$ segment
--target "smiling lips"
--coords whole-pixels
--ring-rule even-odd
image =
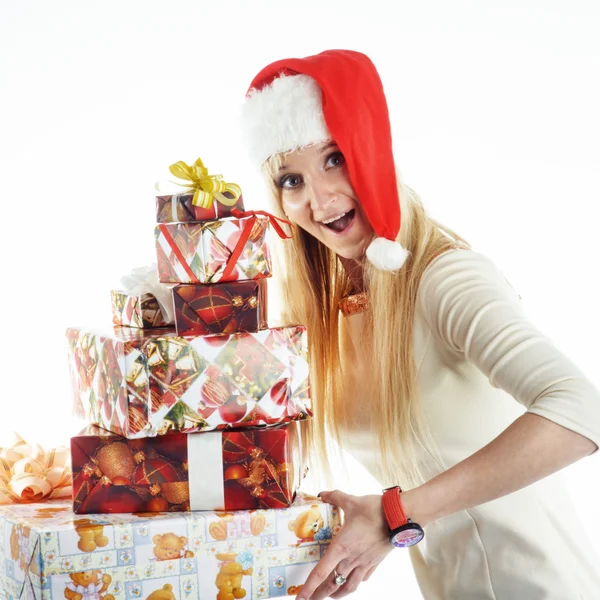
[[[320,222],[320,224],[336,232],[336,233],[340,233],[346,229],[352,221],[354,217],[355,213],[355,209],[352,209],[346,212]]]

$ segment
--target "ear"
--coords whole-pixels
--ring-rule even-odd
[[[157,534],[153,536],[152,540],[155,545],[158,545],[161,541],[163,536],[161,534]]]
[[[163,587],[163,591],[171,592],[172,590],[172,585],[170,584],[165,584]]]
[[[187,538],[185,536],[181,536],[179,539],[180,542],[182,546],[185,546],[187,543]]]
[[[293,521],[288,522],[288,529],[295,532],[296,528],[296,520],[291,520]]]

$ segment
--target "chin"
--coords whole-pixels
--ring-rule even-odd
[[[361,261],[365,256],[366,248],[362,246],[358,248],[334,249],[334,250],[338,256],[344,259],[351,260]]]

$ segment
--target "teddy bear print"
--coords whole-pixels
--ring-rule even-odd
[[[98,548],[104,547],[108,544],[109,540],[104,534],[104,525],[102,522],[94,521],[90,519],[79,519],[72,522],[79,537],[78,548],[83,552],[92,552]]]
[[[71,580],[64,591],[64,595],[67,600],[115,600],[113,595],[109,594],[103,594],[108,588],[112,580],[111,576],[107,574],[102,575],[101,570],[92,570],[80,572],[68,574]]]
[[[246,591],[242,586],[242,579],[245,575],[250,576],[254,572],[252,567],[246,568],[239,562],[235,561],[238,556],[236,553],[221,553],[214,555],[218,560],[222,561],[219,565],[220,569],[216,577],[215,584],[219,591],[215,600],[236,600],[246,597]]]
[[[18,560],[20,570],[24,572],[27,566],[27,562],[30,558],[29,545],[29,540],[31,529],[27,526],[20,523],[11,528],[10,542],[11,557],[14,562]]]
[[[162,589],[152,592],[145,600],[176,600],[176,596],[172,593],[172,584],[165,584]]]
[[[329,527],[324,527],[324,522],[318,505],[315,504],[305,511],[301,513],[293,520],[288,523],[288,529],[294,533],[298,539],[296,546],[300,546],[302,543],[309,542],[319,541],[327,539],[331,539],[331,532]]]
[[[31,517],[34,519],[46,520],[51,519],[63,514],[67,514],[70,512],[68,507],[64,506],[50,506],[48,507],[36,508],[33,516]]]
[[[295,586],[290,586],[287,590],[287,594],[288,596],[293,595],[297,595],[303,587],[303,583],[299,585]]]
[[[153,540],[155,546],[153,551],[155,556],[158,561],[170,560],[184,558],[194,558],[194,552],[185,549],[187,542],[187,538],[183,536],[179,537],[172,533],[154,535]]]
[[[227,539],[228,535],[228,523],[232,522],[234,518],[233,513],[223,512],[225,513],[217,513],[219,517],[218,521],[210,523],[209,528],[209,533],[216,541],[223,541]],[[266,523],[266,518],[262,512],[250,511],[250,533],[254,536],[258,536],[265,529]]]

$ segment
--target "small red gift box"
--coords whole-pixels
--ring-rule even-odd
[[[167,326],[173,323],[163,313],[157,300],[153,294],[147,293],[139,295],[130,295],[125,292],[111,290],[112,314],[112,318],[114,325],[141,328],[158,328]]]
[[[71,440],[73,480],[73,508],[75,513],[117,513],[207,510],[231,510],[285,508],[291,505],[305,472],[301,463],[299,423],[294,422],[273,428],[188,434],[176,433],[140,440],[129,440],[95,426],[89,426]]]
[[[178,335],[205,335],[221,333],[256,332],[267,327],[267,295],[266,280],[232,282],[206,285],[198,284],[188,284],[173,286],[176,331]]]
[[[231,200],[235,197],[230,191],[225,191],[221,193],[213,193],[213,200],[209,208],[193,205],[194,192],[159,196],[156,197],[157,218],[157,223],[196,222],[207,221],[230,217],[233,209],[244,211],[243,199],[241,195],[235,204],[231,206],[226,205],[220,201],[221,196]]]

